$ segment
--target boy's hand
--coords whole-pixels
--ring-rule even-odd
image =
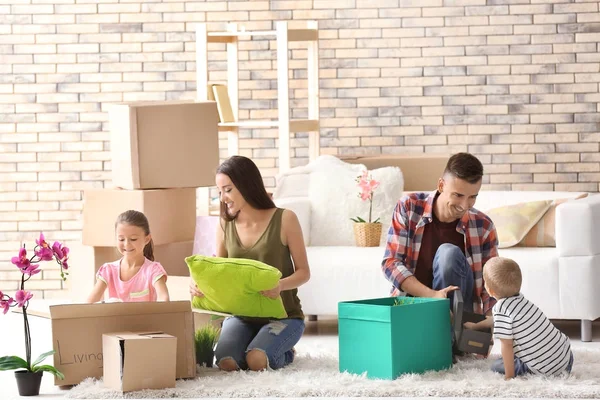
[[[463,325],[464,328],[467,329],[474,330],[478,330],[478,325],[476,323],[470,322],[465,322]]]

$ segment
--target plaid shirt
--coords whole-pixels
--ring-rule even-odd
[[[388,235],[385,253],[382,265],[382,269],[386,277],[393,285],[391,296],[397,296],[401,294],[401,285],[404,280],[414,274],[416,267],[425,225],[432,222],[432,216],[433,204],[436,192],[430,193],[413,193],[402,198],[396,205]],[[487,313],[497,301],[490,297],[484,287],[482,272],[484,263],[491,258],[497,256],[498,241],[495,227],[489,217],[476,209],[469,209],[457,224],[457,231],[464,235],[466,256],[468,262],[474,274],[474,291],[473,295],[474,311],[480,314]]]

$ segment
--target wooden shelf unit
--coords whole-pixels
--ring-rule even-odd
[[[278,128],[279,144],[279,172],[287,171],[291,166],[290,134],[296,132],[309,132],[309,159],[314,160],[320,155],[319,132],[319,63],[318,26],[317,21],[307,21],[306,29],[290,29],[287,21],[277,21],[275,31],[247,31],[238,28],[237,24],[229,23],[225,32],[209,32],[206,23],[197,23],[196,34],[197,95],[199,101],[211,99],[208,65],[208,43],[226,43],[227,59],[227,92],[231,108],[231,120],[222,121],[219,125],[219,130],[228,132],[228,156],[239,154],[239,145],[238,128]],[[275,37],[277,45],[278,119],[274,120],[239,120],[239,95],[238,38]],[[289,82],[289,42],[307,42],[308,118],[291,120],[290,115]]]

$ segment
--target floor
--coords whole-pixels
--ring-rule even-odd
[[[0,340],[0,356],[9,355],[15,355],[24,356],[23,321],[21,314],[10,312],[4,316],[0,315],[0,326],[2,330],[2,340]],[[305,334],[301,340],[303,344],[309,345],[317,340],[321,346],[330,342],[332,345],[337,342],[337,320],[331,319],[321,319],[317,322],[307,321],[307,326]],[[32,355],[34,359],[40,354],[51,349],[52,343],[50,319],[32,316],[29,318],[32,335]],[[593,341],[586,343],[580,342],[580,326],[578,321],[554,321],[559,328],[569,335],[574,346],[581,348],[592,347],[596,348],[600,347],[600,320],[594,322],[593,329]],[[13,372],[0,372],[0,383],[1,393],[0,398],[6,400],[19,398]],[[53,385],[54,381],[51,375],[45,373],[40,394],[43,399],[64,399],[64,391]],[[498,353],[499,349],[495,347],[492,352]],[[52,357],[46,360],[52,363]]]

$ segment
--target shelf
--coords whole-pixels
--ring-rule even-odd
[[[197,99],[201,101],[214,98],[216,100],[220,118],[219,131],[227,133],[228,156],[239,154],[239,129],[248,128],[278,128],[279,171],[283,172],[291,168],[291,133],[308,132],[308,152],[309,160],[315,160],[320,154],[319,109],[319,56],[318,25],[317,21],[306,21],[305,28],[299,29],[291,29],[287,21],[276,21],[274,30],[248,31],[234,23],[228,23],[225,31],[209,32],[206,23],[198,23],[196,31],[196,61]],[[254,38],[263,38],[276,41],[277,97],[277,118],[273,120],[249,120],[239,121],[239,79],[238,54],[239,38]],[[308,113],[306,119],[291,119],[289,91],[289,42],[307,42]],[[227,82],[223,85],[210,85],[208,78],[208,43],[225,43],[227,55]]]
[[[241,37],[258,37],[271,36],[276,39],[277,33],[276,29],[271,31],[235,31],[211,32],[207,33],[207,39],[209,43],[230,43],[236,41]],[[314,41],[318,40],[318,29],[287,29],[287,38],[288,42],[307,41]]]
[[[275,128],[279,127],[279,120],[246,120],[243,121],[223,123],[219,123],[219,131],[229,131],[236,128],[248,129],[257,128]],[[297,119],[289,121],[289,128],[290,132],[310,132],[319,130],[319,120]]]

